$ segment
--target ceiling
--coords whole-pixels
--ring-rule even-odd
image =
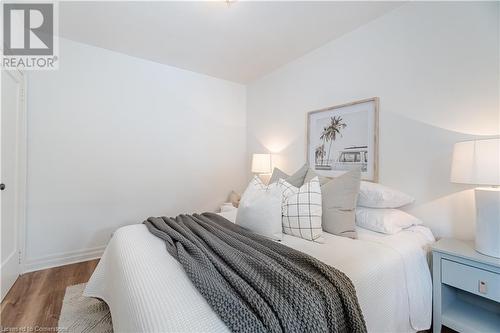
[[[201,2],[60,2],[59,32],[62,37],[184,69],[240,83],[248,83],[326,43],[361,26],[393,9],[401,3],[393,2],[259,2],[239,1],[228,4],[223,1]]]

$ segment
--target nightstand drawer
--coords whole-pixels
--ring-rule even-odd
[[[496,274],[492,272],[462,264],[453,261],[442,259],[441,264],[441,270],[442,282],[446,284],[469,292],[495,301],[500,302],[500,274]]]

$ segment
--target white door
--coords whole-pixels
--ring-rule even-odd
[[[21,244],[25,241],[21,234],[24,232],[22,222],[24,218],[23,214],[24,204],[24,184],[25,178],[24,159],[23,155],[25,151],[23,139],[24,131],[24,79],[22,73],[15,71],[9,71],[1,70],[1,131],[0,184],[0,190],[1,258],[1,299],[3,299],[21,272]]]

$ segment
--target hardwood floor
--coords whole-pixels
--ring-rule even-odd
[[[0,325],[1,323],[2,332],[7,331],[37,331],[56,332],[56,329],[65,292],[67,286],[83,283],[88,281],[99,260],[94,260],[24,274],[20,276],[1,304]]]

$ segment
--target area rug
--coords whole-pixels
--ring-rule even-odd
[[[106,303],[97,299],[82,296],[86,283],[79,284],[67,287],[66,289],[58,325],[58,332],[79,333],[112,333],[113,330],[110,311]]]

